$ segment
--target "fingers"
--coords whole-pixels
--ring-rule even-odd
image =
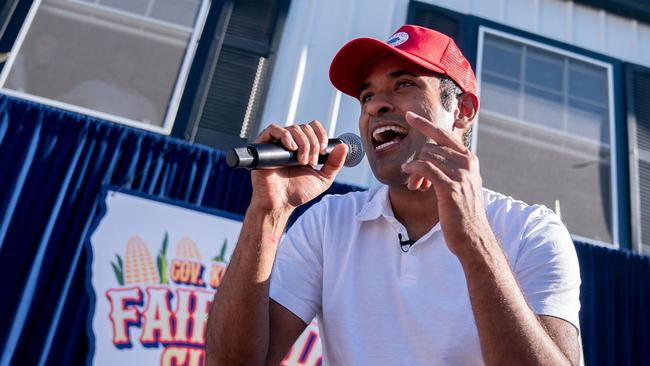
[[[291,135],[288,130],[276,124],[272,123],[272,124],[262,131],[258,137],[254,141],[254,143],[267,143],[280,140],[284,146],[291,151],[295,151],[298,147],[298,146]]]
[[[333,180],[343,166],[346,158],[348,149],[347,145],[343,144],[337,144],[334,148],[329,155],[328,159],[321,168],[321,172],[326,179]]]
[[[297,152],[297,160],[300,165],[309,165],[310,143],[308,137],[304,133],[299,125],[293,125],[286,128],[288,130],[298,147]]]
[[[427,179],[423,179],[423,182],[420,188],[418,189],[421,191],[426,191],[431,188],[432,184],[432,182],[431,181]]]
[[[462,170],[469,170],[468,165],[461,154],[450,149],[451,148],[430,144],[428,144],[423,147],[418,159],[403,165],[402,170],[409,175],[407,182],[407,187],[411,190],[427,191],[435,182],[449,182],[461,179]]]
[[[437,160],[440,160],[446,164],[451,164],[456,165],[460,168],[467,168],[469,163],[468,154],[464,154],[457,151],[451,148],[450,147],[432,144],[425,144],[421,149],[420,153],[420,157],[425,158],[433,158]]]
[[[273,123],[263,130],[260,135],[256,138],[255,143],[267,143],[276,141],[280,141],[286,148],[292,151],[296,151],[297,161],[302,165],[317,165],[319,154],[325,152],[328,142],[327,132],[319,121],[314,120],[308,124],[298,125],[292,125],[285,128]]]
[[[320,152],[321,154],[325,154],[327,148],[328,142],[328,135],[325,129],[319,121],[315,120],[309,123],[317,137],[319,142],[320,142]]]
[[[441,182],[451,186],[453,182],[442,170],[433,163],[429,161],[415,160],[402,165],[402,170],[406,173],[412,176],[419,176],[429,181],[428,186],[435,185],[437,184],[434,182]],[[424,181],[420,185],[412,184],[407,184],[408,188],[413,190],[418,189],[423,189],[424,185]]]
[[[461,153],[449,147],[431,144],[425,144],[416,160],[407,163],[402,165],[402,170],[409,175],[407,182],[408,188],[412,190],[427,190],[433,185],[437,189],[444,186],[448,187],[455,182],[460,182],[473,177],[480,177],[479,172],[479,162],[477,157],[468,150],[466,153]]]
[[[428,190],[430,189],[432,185],[431,181],[421,176],[413,174],[410,174],[407,180],[406,184],[409,189],[414,190],[418,190],[423,192]]]
[[[426,136],[434,140],[438,145],[447,146],[459,152],[466,152],[467,148],[453,137],[450,132],[435,126],[435,124],[423,117],[413,112],[409,111],[405,116],[407,123],[424,134]]]
[[[411,190],[419,190],[422,186],[425,179],[421,176],[412,174],[407,178],[407,187]]]
[[[320,142],[313,129],[310,125],[300,125],[301,130],[307,139],[309,143],[308,150],[309,150],[308,157],[308,164],[314,166],[318,164],[318,157],[320,150]]]

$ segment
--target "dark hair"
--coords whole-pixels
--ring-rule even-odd
[[[445,75],[441,75],[439,79],[439,87],[441,103],[444,109],[449,112],[451,111],[455,102],[457,97],[463,93],[461,89],[452,79]],[[469,149],[471,145],[471,141],[472,133],[473,126],[470,126],[463,134],[463,145]]]

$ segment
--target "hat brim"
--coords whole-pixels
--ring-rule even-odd
[[[361,86],[364,83],[368,69],[375,61],[382,57],[394,54],[402,57],[418,65],[427,69],[438,73],[445,74],[444,70],[438,66],[383,42],[370,38],[359,38],[349,42],[341,48],[332,61],[329,72],[330,80],[335,87],[342,92],[358,99]]]

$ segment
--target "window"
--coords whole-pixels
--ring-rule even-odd
[[[477,75],[480,83],[480,98],[482,103],[474,139],[474,147],[481,162],[481,170],[485,186],[530,203],[542,203],[559,213],[572,234],[579,239],[600,243],[617,245],[616,160],[611,157],[615,149],[611,65],[511,35],[481,27],[479,33],[479,58]]]
[[[178,104],[210,1],[206,0],[35,0],[18,36],[0,78],[0,86],[4,93],[61,107],[162,133],[170,133]]]

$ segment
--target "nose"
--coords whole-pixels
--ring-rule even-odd
[[[387,113],[394,111],[394,107],[389,98],[382,94],[375,94],[366,104],[366,110],[369,115],[374,116],[380,116]]]

